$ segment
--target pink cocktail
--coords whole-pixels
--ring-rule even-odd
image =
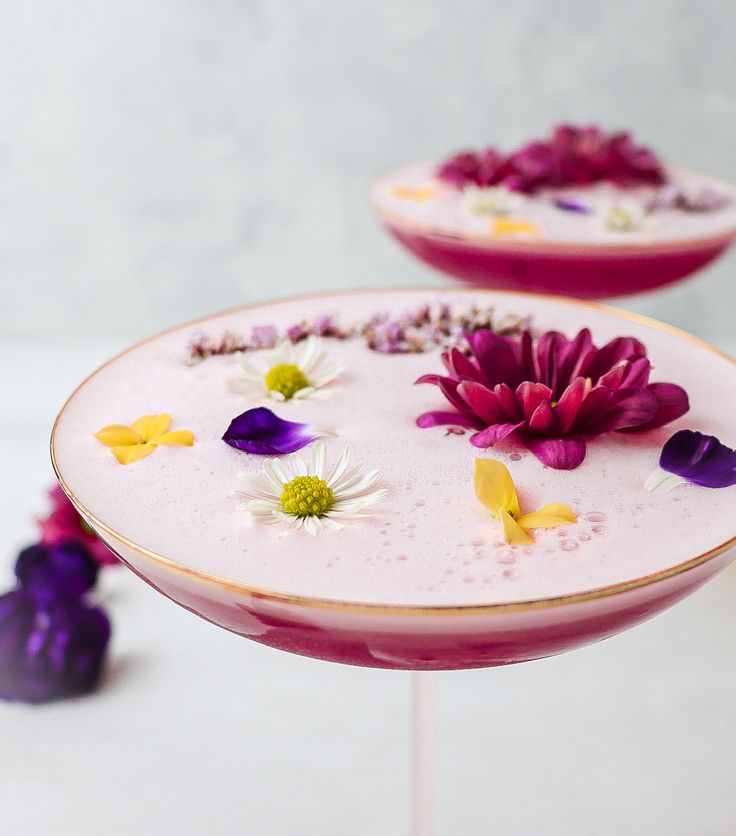
[[[675,380],[690,392],[691,411],[670,427],[637,435],[608,434],[590,442],[585,464],[573,471],[551,470],[513,442],[490,452],[510,467],[524,502],[535,508],[552,501],[568,503],[577,513],[577,524],[538,532],[533,546],[509,547],[472,492],[472,467],[479,452],[463,435],[415,426],[416,415],[444,404],[435,388],[412,385],[421,374],[440,370],[439,353],[385,354],[370,350],[360,337],[322,342],[346,371],[327,398],[274,405],[280,416],[332,429],[325,445],[332,460],[346,443],[379,474],[388,497],[370,518],[318,536],[261,527],[235,508],[236,472],[258,472],[262,458],[231,449],[219,439],[233,417],[252,405],[224,385],[238,365],[234,355],[212,357],[195,366],[186,365],[186,346],[194,326],[185,326],[136,346],[97,371],[73,394],[58,418],[51,445],[60,482],[87,522],[134,571],[174,601],[226,629],[271,646],[316,658],[367,666],[419,670],[493,666],[548,656],[604,638],[642,621],[683,598],[727,565],[735,554],[731,493],[688,486],[662,496],[649,494],[642,486],[670,432],[686,425],[728,440],[736,401],[735,363],[694,339],[647,320],[598,307],[522,295],[473,291],[393,291],[307,298],[241,309],[196,324],[212,336],[267,324],[283,329],[327,312],[345,322],[386,308],[396,313],[430,302],[492,306],[499,320],[515,315],[530,316],[535,328],[574,332],[587,325],[599,343],[623,334],[636,336],[648,346],[658,380]],[[101,426],[163,411],[197,437],[193,448],[163,447],[145,459],[123,468],[93,436]]]
[[[599,215],[564,211],[555,206],[550,194],[535,195],[507,212],[513,220],[531,224],[526,230],[494,217],[469,211],[463,192],[439,181],[435,175],[437,163],[419,163],[390,171],[372,183],[370,198],[377,217],[390,234],[418,258],[447,275],[476,286],[571,296],[586,299],[601,299],[641,293],[676,282],[700,270],[730,247],[736,237],[736,189],[710,177],[674,170],[671,175],[696,194],[707,190],[730,201],[719,210],[698,212],[670,209],[652,212],[637,230],[609,230]],[[647,188],[622,192],[605,183],[591,188],[561,191],[589,206],[614,204],[620,194],[628,201],[638,199],[642,206],[655,199],[655,189]]]
[[[390,290],[305,298],[239,309],[178,328],[134,346],[93,373],[72,395],[58,416],[51,439],[52,460],[61,485],[84,519],[131,570],[172,601],[224,629],[281,650],[334,662],[414,671],[412,836],[435,836],[434,681],[426,671],[497,666],[553,655],[611,636],[659,613],[697,589],[736,557],[733,491],[683,486],[667,494],[649,494],[643,485],[671,431],[688,426],[733,442],[733,415],[736,408],[736,363],[697,339],[645,318],[589,304],[529,295],[474,290]],[[678,382],[690,393],[691,411],[668,427],[635,435],[611,434],[591,439],[584,464],[571,472],[546,468],[522,446],[509,442],[491,451],[478,451],[457,428],[420,429],[414,421],[421,412],[448,407],[435,387],[413,386],[419,375],[441,371],[439,352],[423,317],[406,314],[427,307],[448,311],[475,308],[475,315],[507,330],[528,316],[535,330],[557,329],[569,335],[586,326],[599,344],[626,334],[645,342],[658,379]],[[233,417],[257,404],[227,383],[241,368],[234,349],[252,339],[245,359],[261,354],[252,345],[285,333],[302,334],[306,323],[319,323],[324,351],[342,370],[323,390],[327,397],[268,402],[281,418],[329,429],[326,454],[334,461],[346,444],[380,474],[379,487],[388,493],[370,518],[350,521],[342,529],[311,536],[307,531],[263,526],[239,509],[237,473],[258,474],[264,457],[233,449],[220,439]],[[524,508],[564,501],[574,512],[577,522],[534,532],[534,543],[516,547],[504,542],[499,524],[474,496],[472,478],[475,458],[490,455],[508,465]],[[125,466],[94,435],[113,423],[119,436],[141,415],[170,413],[173,432],[192,431],[193,447],[179,434]],[[402,333],[418,353],[384,353],[375,349],[396,338],[381,311],[424,328],[420,340],[411,326]]]

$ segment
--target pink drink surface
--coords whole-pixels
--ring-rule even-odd
[[[416,605],[491,604],[563,596],[636,579],[671,568],[716,548],[733,537],[736,488],[712,490],[687,485],[665,494],[648,494],[642,483],[657,464],[662,443],[676,430],[688,426],[735,444],[736,364],[680,336],[585,305],[512,294],[477,291],[388,291],[306,298],[242,310],[184,327],[135,347],[97,372],[75,393],[60,417],[54,450],[62,480],[91,515],[127,540],[188,567],[264,589],[347,602]],[[587,325],[599,345],[616,336],[633,335],[646,343],[654,368],[651,380],[677,382],[690,392],[691,412],[662,430],[635,435],[612,434],[591,439],[584,465],[571,472],[550,470],[513,442],[490,451],[477,451],[465,435],[446,434],[446,428],[418,429],[414,418],[426,410],[447,408],[436,387],[412,385],[419,374],[442,371],[439,352],[392,356],[369,350],[361,338],[348,341],[324,340],[324,348],[347,368],[327,399],[269,405],[279,416],[333,429],[338,434],[326,442],[331,462],[348,443],[356,456],[381,472],[380,485],[390,492],[373,517],[318,536],[253,525],[233,495],[238,471],[258,472],[263,458],[234,450],[220,440],[232,417],[258,404],[226,390],[225,380],[239,368],[234,356],[212,357],[195,366],[186,365],[188,339],[198,328],[217,338],[226,329],[247,334],[252,326],[274,324],[282,328],[323,313],[334,313],[344,325],[364,320],[377,311],[403,312],[431,301],[446,301],[461,309],[470,304],[493,305],[497,314],[530,314],[535,330],[558,329],[569,335]],[[506,463],[513,475],[524,511],[552,502],[569,503],[578,515],[578,523],[536,532],[534,545],[514,548],[502,543],[499,525],[477,501],[473,489],[474,459],[488,454]],[[124,467],[92,435],[107,423],[130,423],[142,414],[170,412],[174,429],[192,429],[197,439],[193,447],[159,447],[151,456]]]
[[[569,248],[664,247],[695,242],[699,240],[733,236],[736,232],[736,188],[705,175],[675,170],[671,172],[674,181],[694,194],[707,189],[729,198],[729,203],[721,209],[707,212],[696,212],[673,209],[652,212],[643,220],[641,228],[628,231],[613,231],[606,228],[599,215],[563,211],[552,204],[551,198],[557,195],[578,199],[591,206],[595,204],[610,205],[621,199],[634,199],[645,205],[655,197],[656,190],[650,187],[623,190],[606,183],[539,194],[521,199],[521,204],[508,213],[511,218],[531,221],[540,228],[539,236],[491,234],[493,218],[472,212],[467,206],[463,191],[438,181],[434,176],[436,163],[419,163],[388,172],[373,184],[371,198],[378,214],[386,221],[396,226],[486,242],[490,245],[513,244],[523,247],[563,246]],[[421,200],[407,198],[407,190],[431,189],[432,196]]]

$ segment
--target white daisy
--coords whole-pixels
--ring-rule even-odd
[[[644,227],[647,216],[646,207],[639,201],[629,198],[622,198],[611,204],[603,204],[598,208],[605,228],[610,231],[619,232],[639,231]]]
[[[327,362],[325,352],[318,337],[313,335],[295,344],[286,339],[273,349],[238,355],[241,368],[239,375],[228,380],[228,387],[231,391],[255,398],[269,397],[279,401],[312,397],[326,394],[318,391],[334,380],[343,370],[343,366]]]
[[[332,469],[328,472],[325,444],[315,443],[309,457],[305,459],[296,453],[280,459],[265,459],[262,471],[257,474],[242,472],[237,474],[239,489],[235,492],[244,500],[236,509],[248,512],[259,521],[268,525],[284,525],[293,530],[302,529],[311,534],[317,534],[327,529],[340,529],[344,522],[368,516],[364,510],[384,499],[388,492],[384,489],[371,489],[380,474],[377,470],[363,471],[364,462],[360,461],[350,466],[350,448],[346,446]]]
[[[524,196],[503,186],[499,186],[482,188],[474,186],[467,186],[464,191],[464,202],[469,211],[476,215],[506,216],[511,214],[520,208],[525,200]]]

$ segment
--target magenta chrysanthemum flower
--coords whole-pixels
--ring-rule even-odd
[[[52,506],[48,515],[38,521],[41,533],[42,543],[47,546],[55,546],[61,543],[75,542],[85,546],[99,565],[104,566],[110,566],[119,565],[117,558],[110,550],[85,523],[59,485],[55,485],[48,493]]]
[[[535,341],[528,330],[518,339],[500,336],[486,329],[465,335],[471,351],[469,358],[456,348],[441,355],[449,375],[426,374],[416,382],[436,384],[456,411],[431,411],[418,416],[418,426],[454,425],[479,430],[469,440],[478,448],[488,448],[513,434],[542,462],[556,469],[574,469],[585,459],[587,438],[612,431],[645,431],[677,419],[689,409],[688,395],[681,387],[671,383],[649,383],[651,367],[644,344],[632,337],[620,337],[597,349],[588,329],[582,329],[572,341],[556,331],[546,332]]]
[[[532,193],[542,188],[556,188],[586,185],[605,180],[621,186],[632,186],[644,184],[660,185],[667,179],[662,163],[652,151],[636,144],[628,132],[607,133],[596,125],[578,126],[563,124],[555,127],[548,139],[532,141],[506,155],[492,147],[480,152],[467,151],[450,158],[439,167],[437,177],[459,188],[469,184],[484,187],[499,185],[521,192]]]

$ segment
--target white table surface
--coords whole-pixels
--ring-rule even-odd
[[[15,836],[125,836],[129,834],[195,836],[401,836],[408,831],[408,674],[343,667],[291,656],[230,635],[171,604],[124,569],[107,572],[100,591],[114,619],[109,671],[100,691],[88,698],[39,707],[0,703],[0,833]],[[732,568],[691,598],[647,624],[601,644],[549,660],[502,669],[441,674],[440,682],[440,835],[447,836],[727,836],[736,830],[736,571]],[[52,480],[46,444],[55,409],[81,377],[126,341],[69,345],[0,343],[0,449],[5,498],[0,508],[0,578],[8,584],[13,551],[33,538],[32,515],[41,511],[43,489]]]

